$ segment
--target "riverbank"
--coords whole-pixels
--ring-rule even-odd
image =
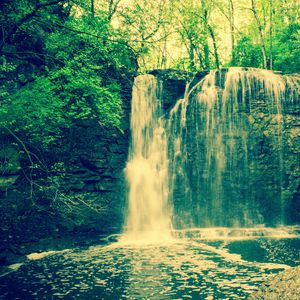
[[[278,274],[273,277],[268,281],[262,285],[262,287],[248,298],[250,300],[255,300],[259,299],[264,300],[286,299],[291,300],[300,300],[300,266],[298,266],[293,268],[286,270]]]

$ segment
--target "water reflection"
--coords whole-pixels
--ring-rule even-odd
[[[194,238],[184,238],[179,240],[175,239],[162,245],[157,244],[151,245],[147,244],[131,245],[121,242],[105,246],[96,246],[85,249],[75,249],[45,256],[41,259],[29,261],[22,266],[16,271],[0,278],[1,291],[0,299],[245,299],[270,274],[274,274],[289,266],[275,263],[280,261],[280,253],[285,249],[291,255],[299,250],[299,239],[279,240],[265,239],[242,241],[226,241],[198,240]],[[269,249],[273,255],[272,259],[266,255],[255,261],[255,253],[250,257],[246,250],[253,245],[259,245],[262,250]],[[281,250],[277,252],[275,250],[278,245]]]

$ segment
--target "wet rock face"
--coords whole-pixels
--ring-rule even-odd
[[[270,115],[262,112],[258,105],[249,117],[249,125],[251,140],[251,151],[250,155],[251,161],[250,165],[254,180],[253,183],[255,187],[254,194],[258,200],[258,204],[261,210],[272,225],[272,219],[275,219],[278,214],[274,209],[277,203],[282,200],[284,220],[286,224],[300,223],[300,217],[299,213],[300,203],[299,190],[300,184],[300,180],[299,176],[300,168],[299,156],[300,158],[299,139],[299,127],[300,115],[292,114]],[[282,122],[282,127],[279,127],[278,120]]]
[[[0,178],[0,194],[1,198],[0,209],[1,227],[0,232],[1,244],[0,248],[1,252],[13,253],[20,256],[18,244],[31,243],[50,236],[59,237],[74,232],[88,233],[93,232],[105,233],[118,232],[122,225],[127,187],[124,176],[124,170],[127,158],[129,138],[129,129],[122,133],[118,131],[105,131],[97,124],[82,124],[74,129],[75,138],[68,145],[67,142],[61,150],[61,159],[65,161],[68,169],[64,177],[59,179],[59,186],[56,193],[56,187],[47,188],[47,182],[55,183],[55,177],[60,175],[54,174],[46,178],[35,179],[35,183],[41,185],[41,190],[34,186],[33,202],[30,197],[31,193],[31,187],[24,175],[23,170],[20,166],[21,157],[17,150],[8,146],[5,153],[6,165],[11,167]]]
[[[195,74],[183,71],[181,71],[170,69],[165,70],[153,70],[148,73],[154,75],[158,80],[161,89],[159,97],[161,98],[162,104],[163,109],[167,112],[176,104],[177,100],[184,98],[185,91],[188,83],[190,88],[200,81],[204,76],[208,74],[208,72],[199,72]]]
[[[176,165],[172,174],[173,186],[172,200],[174,204],[174,218],[176,227],[197,226],[241,226],[246,227],[262,224],[270,226],[299,223],[299,171],[300,161],[298,129],[300,117],[298,108],[299,96],[284,87],[283,82],[294,79],[287,79],[258,70],[233,70],[220,70],[206,77],[203,84],[193,84],[188,102],[181,102],[171,117],[171,124],[169,144],[171,165]],[[182,111],[186,112],[182,119]]]
[[[127,115],[127,128],[122,133],[118,130],[104,130],[96,123],[83,123],[74,128],[71,148],[68,174],[64,179],[64,184],[65,189],[68,194],[78,196],[82,195],[86,200],[94,205],[99,202],[99,215],[95,224],[95,219],[83,221],[86,226],[89,222],[91,227],[114,230],[120,228],[122,223],[126,194],[126,184],[124,176],[124,170],[128,154],[129,140],[129,112]]]
[[[160,91],[158,96],[160,97],[163,105],[162,106],[165,111],[168,111],[172,107],[173,107],[176,101],[184,97],[187,82],[190,80],[191,75],[186,72],[183,72],[175,70],[170,69],[168,70],[154,70],[149,72],[150,74],[155,76],[158,80],[161,91]]]
[[[254,99],[250,102],[251,114],[248,116],[250,133],[252,169],[257,168],[253,173],[257,187],[255,193],[257,197],[259,206],[271,225],[272,219],[276,219],[276,210],[274,213],[274,206],[276,209],[276,200],[282,202],[283,213],[283,221],[288,224],[300,223],[300,216],[299,212],[300,204],[299,190],[300,186],[300,166],[299,129],[300,115],[299,104],[300,102],[299,95],[292,101],[292,96],[288,91],[284,100],[281,114],[271,113],[266,109],[264,98],[258,99]]]

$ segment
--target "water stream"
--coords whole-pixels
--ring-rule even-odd
[[[228,229],[213,229],[208,232],[198,229],[176,232],[175,236],[181,237],[171,240],[152,244],[122,241],[110,244],[98,245],[87,248],[76,248],[54,253],[32,254],[24,264],[12,267],[11,272],[0,278],[0,299],[21,300],[79,299],[83,300],[96,299],[153,299],[157,300],[180,299],[246,299],[248,295],[257,290],[262,282],[277,273],[300,263],[300,239],[294,236],[292,229],[283,228],[279,231],[265,230],[265,237],[257,237],[255,233],[248,231],[247,236],[242,237]]]

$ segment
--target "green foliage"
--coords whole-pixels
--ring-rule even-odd
[[[47,147],[60,138],[64,129],[70,128],[78,120],[85,120],[92,119],[97,120],[101,127],[119,127],[122,114],[122,106],[120,78],[132,69],[132,55],[124,40],[115,38],[113,30],[104,16],[100,14],[96,18],[85,14],[80,18],[70,18],[59,27],[43,36],[44,42],[44,61],[45,65],[43,74],[34,74],[29,83],[24,85],[18,89],[8,90],[10,89],[1,88],[0,126],[9,128],[16,133],[20,133],[25,136],[29,143],[40,144]],[[17,67],[11,63],[7,63],[1,67],[0,72],[5,76],[14,73]],[[24,29],[32,33],[36,25],[30,27],[30,21]],[[20,7],[21,11],[11,12],[11,15],[28,13],[28,9],[24,13]],[[45,21],[42,26],[48,23],[47,12],[43,11]],[[27,79],[22,77],[23,82]],[[18,78],[25,76],[21,74]]]
[[[60,128],[62,125],[69,126],[64,119],[63,104],[57,96],[55,96],[54,87],[50,80],[44,77],[39,77],[34,82],[29,84],[21,89],[5,98],[2,102],[0,109],[1,120],[0,123],[0,127],[7,127],[16,132],[26,132],[28,137],[34,142],[41,142],[46,145],[50,143],[58,137],[60,133]]]
[[[282,71],[286,73],[291,73],[300,72],[300,24],[290,24],[290,25],[282,29],[280,33],[276,37],[274,44],[274,68]]]
[[[262,67],[263,65],[263,61],[262,59],[260,46],[253,43],[249,37],[243,36],[238,42],[235,48],[234,53],[235,60],[231,62],[232,67],[233,66],[252,67]]]
[[[34,82],[27,85],[3,100],[0,110],[1,119],[0,126],[4,127],[8,127],[15,132],[23,132],[32,142],[37,143],[42,142],[46,147],[60,137],[63,128],[69,128],[75,120],[97,119],[104,126],[118,126],[120,121],[121,107],[121,103],[120,90],[118,84],[111,84],[106,87],[101,86],[99,79],[94,76],[88,80],[84,79],[89,77],[91,73],[76,72],[66,67],[49,73],[47,77],[38,77]]]
[[[135,55],[127,40],[128,36],[113,28],[110,23],[110,19],[106,11],[97,11],[93,17],[90,12],[89,1],[61,1],[54,5],[46,6],[32,14],[38,5],[53,2],[49,0],[38,1],[26,0],[17,1],[13,0],[0,5],[1,12],[0,69],[0,122],[1,142],[15,145],[18,160],[20,158],[23,176],[18,179],[24,191],[23,200],[34,209],[52,210],[69,223],[79,224],[98,216],[106,208],[84,195],[74,195],[65,184],[69,180],[71,164],[76,160],[80,160],[78,150],[82,145],[82,135],[97,125],[108,135],[121,127],[123,99],[132,81],[132,74],[136,72]],[[6,167],[2,173],[8,172]]]
[[[120,88],[117,83],[112,83],[103,87],[101,80],[94,71],[83,67],[79,70],[73,69],[67,65],[67,66],[49,73],[49,77],[53,84],[55,94],[60,100],[64,104],[63,108],[65,112],[66,119],[70,120],[70,121],[78,119],[86,120],[87,119],[97,119],[104,126],[118,126],[120,122],[121,112],[121,103]]]
[[[300,71],[300,25],[292,23],[287,26],[282,26],[276,33],[273,38],[272,51],[273,69],[287,73],[295,73]],[[245,36],[238,40],[234,53],[235,60],[230,63],[231,66],[256,67],[263,67],[263,62],[261,52],[261,46],[254,43],[250,36]],[[270,40],[267,40],[267,50],[270,46]],[[270,53],[268,53],[268,59],[270,59]]]

